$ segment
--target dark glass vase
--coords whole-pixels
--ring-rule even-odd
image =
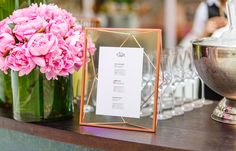
[[[36,122],[51,121],[63,119],[72,117],[73,113],[73,106],[72,99],[73,101],[72,80],[72,76],[64,77],[58,77],[58,80],[47,80],[43,74],[37,69],[34,69],[30,74],[25,76],[19,77],[17,72],[11,70],[12,87],[13,95],[13,113],[14,119],[21,121],[28,122]]]
[[[0,71],[0,106],[3,107],[11,107],[12,105],[12,96],[11,81],[11,76],[8,74],[4,74],[4,73]]]

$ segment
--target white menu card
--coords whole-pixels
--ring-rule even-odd
[[[99,50],[98,78],[97,94],[96,103],[96,114],[99,115],[118,116],[134,118],[140,118],[140,113],[142,82],[143,57],[144,48],[118,47],[100,47]]]

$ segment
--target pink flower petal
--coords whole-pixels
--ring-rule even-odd
[[[33,62],[39,66],[41,67],[45,67],[46,65],[45,59],[42,57],[32,57]]]

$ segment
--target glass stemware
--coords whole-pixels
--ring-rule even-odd
[[[147,56],[144,56],[143,65],[143,71],[142,94],[141,110],[140,115],[142,117],[150,116],[153,113],[154,97],[152,92],[154,92],[155,86],[154,87],[155,79],[155,68],[151,65],[156,63],[154,57],[151,56],[150,55],[148,59]]]
[[[158,110],[158,119],[160,120],[164,120],[169,119],[173,116],[171,111],[173,105],[166,105],[170,103],[170,102],[174,103],[172,99],[166,95],[168,91],[167,90],[171,88],[172,76],[172,55],[167,51],[163,51],[161,55],[160,72],[159,77],[159,90],[158,88],[159,93]]]
[[[184,114],[184,110],[183,106],[184,100],[183,98],[185,97],[184,84],[183,66],[183,51],[181,47],[177,47],[174,51],[172,66],[172,78],[173,76],[171,87],[172,87],[174,103],[174,109],[172,114],[175,116],[182,115]],[[176,92],[179,87],[182,91],[182,97],[175,97]]]
[[[188,99],[184,97],[184,106],[183,104],[184,110],[185,112],[192,111],[194,108],[193,102],[194,96],[193,97],[194,93],[194,85],[193,85],[194,83],[193,78],[194,74],[193,67],[193,61],[191,51],[187,49],[188,50],[184,50],[184,76],[185,84],[184,88],[186,87],[186,83],[191,82],[192,92],[192,98],[190,99]],[[185,93],[185,90],[184,91]]]

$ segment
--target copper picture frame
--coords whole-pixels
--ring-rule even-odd
[[[82,83],[80,109],[80,125],[90,126],[119,129],[139,131],[150,132],[156,132],[157,124],[157,113],[158,89],[159,73],[160,53],[162,45],[162,37],[160,29],[138,29],[116,28],[85,28],[85,37],[90,37],[95,45],[96,49],[97,49],[93,55],[89,55],[89,62],[86,64],[88,60],[86,55],[84,55],[84,64],[82,70]],[[96,98],[97,92],[98,72],[99,49],[101,46],[118,47],[122,47],[143,48],[143,63],[141,91],[141,96],[140,117],[136,118],[102,115],[96,115]],[[87,49],[87,38],[85,38],[85,49],[83,54],[88,54]]]

